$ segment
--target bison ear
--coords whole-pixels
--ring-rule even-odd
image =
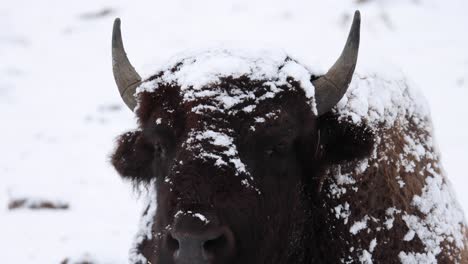
[[[319,118],[319,123],[321,154],[321,158],[330,163],[336,163],[344,161],[349,161],[361,159],[371,154],[374,146],[375,140],[374,134],[366,124],[357,125],[350,120],[341,120],[335,115],[331,113],[327,113]]]
[[[141,182],[147,182],[152,178],[151,167],[151,163],[153,159],[153,147],[146,142],[141,131],[135,131],[122,134],[117,140],[117,146],[111,157],[112,164],[117,171],[123,178],[132,180],[138,183]]]

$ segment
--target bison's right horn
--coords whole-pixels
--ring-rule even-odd
[[[112,41],[112,57],[113,75],[121,96],[126,105],[132,110],[136,107],[136,100],[134,96],[135,90],[137,86],[141,83],[141,78],[134,68],[130,63],[125,52],[123,45],[120,26],[120,19],[116,18],[114,22],[113,28]]]
[[[315,95],[317,107],[317,111],[319,116],[327,112],[337,104],[345,94],[352,79],[357,61],[360,38],[360,15],[359,11],[356,11],[354,17],[347,41],[343,50],[340,56],[333,66],[329,70],[325,75],[313,81],[313,85],[315,86]]]

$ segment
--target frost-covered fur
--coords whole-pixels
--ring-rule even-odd
[[[356,75],[346,95],[332,111],[320,117],[316,116],[312,81],[316,76],[283,53],[261,53],[260,57],[236,51],[213,50],[173,59],[162,71],[145,81],[139,88],[137,113],[139,122],[138,130],[121,135],[112,162],[121,175],[150,188],[149,199],[131,257],[132,263],[173,263],[172,253],[166,249],[165,242],[177,215],[189,212],[209,223],[212,214],[235,234],[237,252],[231,263],[437,263],[466,263],[466,232],[462,213],[442,172],[433,140],[429,113],[424,103],[403,78]]]
[[[328,247],[336,249],[334,262],[352,263],[356,262],[373,263],[467,263],[466,255],[462,261],[462,255],[466,253],[466,232],[463,213],[457,203],[450,185],[443,173],[434,141],[429,112],[420,95],[410,88],[404,79],[387,79],[373,75],[364,77],[356,76],[346,96],[334,110],[334,114],[343,126],[364,124],[372,130],[376,143],[370,156],[357,162],[341,162],[331,165],[326,171],[324,190],[320,195],[324,205],[321,216],[326,228],[324,235],[328,238]]]

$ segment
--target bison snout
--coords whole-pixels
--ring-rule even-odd
[[[195,219],[185,216],[183,220],[177,218],[176,223],[172,229],[167,235],[166,244],[166,248],[172,255],[175,263],[180,264],[188,264],[229,263],[232,259],[235,253],[235,240],[233,232],[227,227],[209,224],[201,225],[194,223]]]

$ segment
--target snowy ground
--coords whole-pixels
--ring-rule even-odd
[[[172,55],[187,48],[212,46],[225,43],[236,46],[279,46],[311,68],[326,69],[335,61],[344,43],[353,11],[359,7],[363,16],[361,48],[357,71],[362,74],[375,69],[382,71],[399,69],[423,91],[432,109],[436,138],[439,144],[444,166],[464,208],[468,212],[468,193],[464,189],[468,182],[464,167],[468,162],[467,118],[468,78],[468,2],[461,0],[437,1],[433,0],[317,1],[279,1],[261,0],[219,1],[215,0],[135,1],[88,0],[76,1],[43,0],[37,1],[16,0],[2,2],[0,10],[0,118],[2,125],[0,145],[0,258],[2,263],[58,263],[68,257],[77,258],[89,255],[99,263],[126,263],[128,249],[136,229],[140,210],[137,198],[127,183],[121,181],[109,164],[108,157],[113,147],[113,141],[118,134],[135,126],[135,120],[120,100],[112,76],[110,54],[110,40],[113,17],[121,17],[125,46],[132,62],[141,73],[148,74]],[[68,202],[71,209],[60,211],[7,210],[8,203],[12,198],[37,197]]]

